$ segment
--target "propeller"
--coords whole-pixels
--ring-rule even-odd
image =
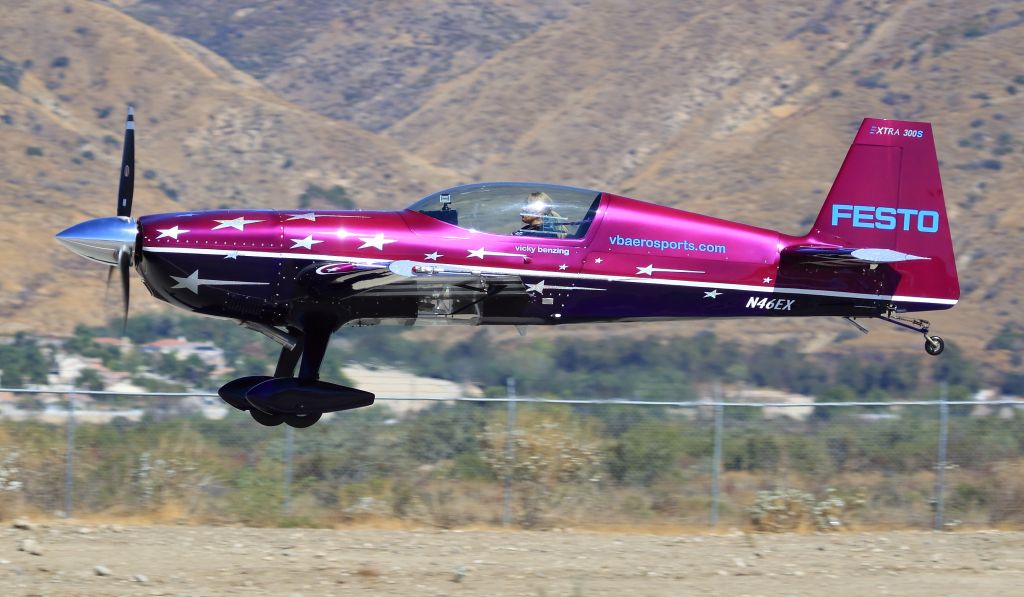
[[[129,106],[127,112],[118,193],[117,216],[130,219],[134,190],[134,172],[135,168],[134,157],[134,108]],[[116,266],[120,271],[120,278],[122,289],[122,303],[123,307],[122,328],[122,336],[126,332],[130,293],[129,276],[134,246],[122,245],[118,250],[116,258],[117,262]],[[113,272],[113,265],[108,272],[108,286]]]
[[[122,337],[126,333],[128,313],[129,311],[129,296],[130,292],[129,277],[132,258],[132,249],[123,247],[118,253],[118,268],[120,272],[122,291],[123,317],[122,318]]]
[[[129,275],[138,234],[137,223],[130,218],[134,188],[134,110],[129,106],[127,115],[116,212],[117,216],[93,219],[71,226],[57,235],[57,240],[74,252],[88,259],[109,265],[107,280],[108,292],[115,268],[119,270],[122,289],[123,313],[122,335],[126,330],[127,316],[129,308]]]
[[[117,216],[130,218],[133,198],[134,186],[134,109],[129,105],[126,120],[121,167],[121,174],[118,193]]]

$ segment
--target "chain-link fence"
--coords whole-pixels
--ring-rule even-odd
[[[901,527],[905,528],[1017,526],[1024,520],[1024,420],[1017,402],[740,403],[726,395],[709,402],[645,402],[622,400],[543,400],[513,396],[421,402],[381,399],[374,407],[328,416],[309,429],[261,427],[245,413],[228,408],[209,414],[180,412],[181,395],[124,396],[92,392],[106,402],[104,423],[65,394],[62,409],[8,412],[0,424],[0,517],[39,514],[134,521],[313,526],[359,523],[453,528],[504,525],[528,528],[756,528],[768,530]],[[211,410],[221,408],[214,395],[204,395]]]

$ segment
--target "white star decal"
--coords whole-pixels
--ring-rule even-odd
[[[178,235],[186,233],[191,231],[189,230],[180,229],[177,225],[172,228],[168,229],[157,229],[160,234],[157,238],[158,239],[166,237],[170,237],[178,241]]]
[[[559,270],[563,271],[567,269],[568,267],[568,265],[566,264],[562,264],[559,266]]]
[[[236,260],[239,254],[238,251],[230,251],[223,257],[226,259],[231,259]]]
[[[543,279],[539,283],[533,284],[526,284],[526,292],[536,292],[539,294],[543,294],[545,283]]]
[[[484,246],[476,250],[468,250],[468,258],[476,257],[482,260],[487,256],[512,257],[516,257],[528,260],[525,255],[518,253],[512,253],[496,251],[488,251]]]
[[[213,220],[219,223],[211,230],[216,230],[224,228],[233,228],[237,230],[244,231],[244,225],[261,222],[265,220],[248,220],[243,217],[239,217],[231,220]]]
[[[425,254],[425,258],[426,260],[437,261],[439,257],[440,257],[444,256],[435,251],[434,252],[429,254]]]
[[[697,270],[686,270],[666,268],[662,268],[654,267],[653,264],[643,267],[637,266],[637,275],[643,275],[652,276],[655,271],[659,272],[676,273],[689,273],[700,274],[705,272]]]
[[[704,293],[704,298],[710,298],[715,299],[722,294],[716,289]]]
[[[359,237],[359,240],[364,243],[356,249],[361,249],[371,247],[375,248],[379,250],[383,250],[385,244],[393,243],[398,241],[391,239],[386,239],[382,233],[379,233],[372,237]]]
[[[296,214],[286,214],[290,217],[285,221],[306,220],[314,222],[319,218],[347,218],[370,219],[372,216],[347,214],[318,214],[314,212],[308,212],[310,213]]]
[[[303,248],[307,249],[312,250],[312,245],[317,244],[323,242],[322,240],[314,240],[312,233],[306,237],[302,239],[289,239],[294,243],[291,249],[298,248]]]
[[[597,264],[599,264],[603,262],[603,259],[599,257],[600,258],[597,258],[593,261]]]
[[[186,277],[169,276],[178,283],[171,289],[185,288],[198,295],[199,287],[205,285],[270,285],[266,282],[253,282],[203,279],[199,278],[198,270],[196,270],[190,275]]]
[[[542,280],[535,284],[527,284],[525,289],[527,293],[535,292],[542,296],[545,290],[555,290],[576,291],[580,290],[585,291],[604,291],[605,289],[592,287],[570,286],[546,285],[546,280]]]
[[[771,277],[765,277],[762,282],[766,284],[767,284],[771,283],[772,279]]]

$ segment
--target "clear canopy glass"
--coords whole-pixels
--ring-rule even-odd
[[[414,203],[410,209],[463,228],[495,234],[557,239],[564,238],[579,238],[584,236],[598,208],[601,193],[597,191],[557,185],[533,183],[481,183],[455,187],[432,194]]]

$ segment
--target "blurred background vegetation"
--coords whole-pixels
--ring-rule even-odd
[[[511,483],[513,523],[521,527],[707,525],[710,497],[713,421],[710,407],[521,404],[510,436],[505,403],[441,403],[418,413],[396,415],[383,400],[371,408],[343,413],[294,434],[290,460],[284,430],[260,427],[233,409],[222,421],[180,415],[170,403],[152,409],[140,423],[119,419],[108,425],[79,424],[75,441],[75,516],[115,516],[142,520],[325,526],[354,523],[428,525],[446,528],[501,524],[504,482]],[[951,343],[941,359],[905,354],[856,353],[804,354],[792,340],[749,349],[706,332],[689,338],[511,338],[485,330],[467,330],[438,342],[395,327],[346,329],[334,339],[324,370],[326,378],[345,363],[391,366],[421,374],[480,385],[488,396],[505,396],[507,378],[516,378],[520,395],[551,398],[618,398],[673,402],[707,398],[711,383],[721,383],[726,401],[739,402],[743,388],[772,388],[830,402],[937,399],[940,381],[947,383],[949,399],[968,399],[982,387],[1021,393],[1021,376],[988,368]],[[784,488],[808,512],[820,511],[819,500],[846,526],[930,526],[939,424],[936,407],[819,407],[805,420],[769,419],[756,405],[727,407],[723,440],[722,520],[729,524],[751,524],[750,505],[777,503],[778,495],[759,493]],[[949,519],[975,525],[1018,524],[1024,520],[1024,417],[1013,408],[980,412],[972,405],[951,408],[947,509]],[[62,507],[65,443],[64,426],[32,422],[0,423],[1,514],[54,512]],[[185,316],[133,316],[127,334],[136,346],[162,337],[206,338],[221,347],[236,373],[270,372],[278,346],[241,327]],[[115,321],[109,327],[78,327],[63,350],[99,358],[112,370],[161,370],[185,387],[213,390],[218,384],[204,363],[127,351],[94,340],[120,331]],[[23,381],[45,379],[47,352],[24,334],[0,349],[5,363],[15,363]],[[95,396],[97,402],[131,399]]]
[[[456,527],[501,525],[504,481],[511,483],[511,523],[522,528],[583,527],[707,526],[710,500],[713,425],[707,415],[667,407],[581,406],[520,404],[515,426],[509,437],[505,404],[442,404],[410,416],[396,417],[384,403],[326,419],[312,428],[294,432],[290,459],[285,428],[258,427],[243,413],[233,411],[222,421],[156,414],[136,423],[120,420],[108,425],[79,424],[76,431],[73,503],[76,518],[118,518],[149,522],[240,523],[259,526],[329,526],[356,524]],[[828,419],[752,421],[746,407],[727,408],[722,461],[722,523],[745,527],[760,492],[789,488],[819,499],[838,498],[845,506],[838,515],[844,528],[893,527],[930,527],[933,508],[938,419],[934,408],[908,407],[896,419],[867,422],[845,411]],[[1024,520],[1024,418],[1016,411],[1009,417],[952,417],[946,495],[946,520],[973,526],[1020,525]],[[0,517],[52,514],[63,509],[66,436],[62,425],[3,422],[0,431]]]

